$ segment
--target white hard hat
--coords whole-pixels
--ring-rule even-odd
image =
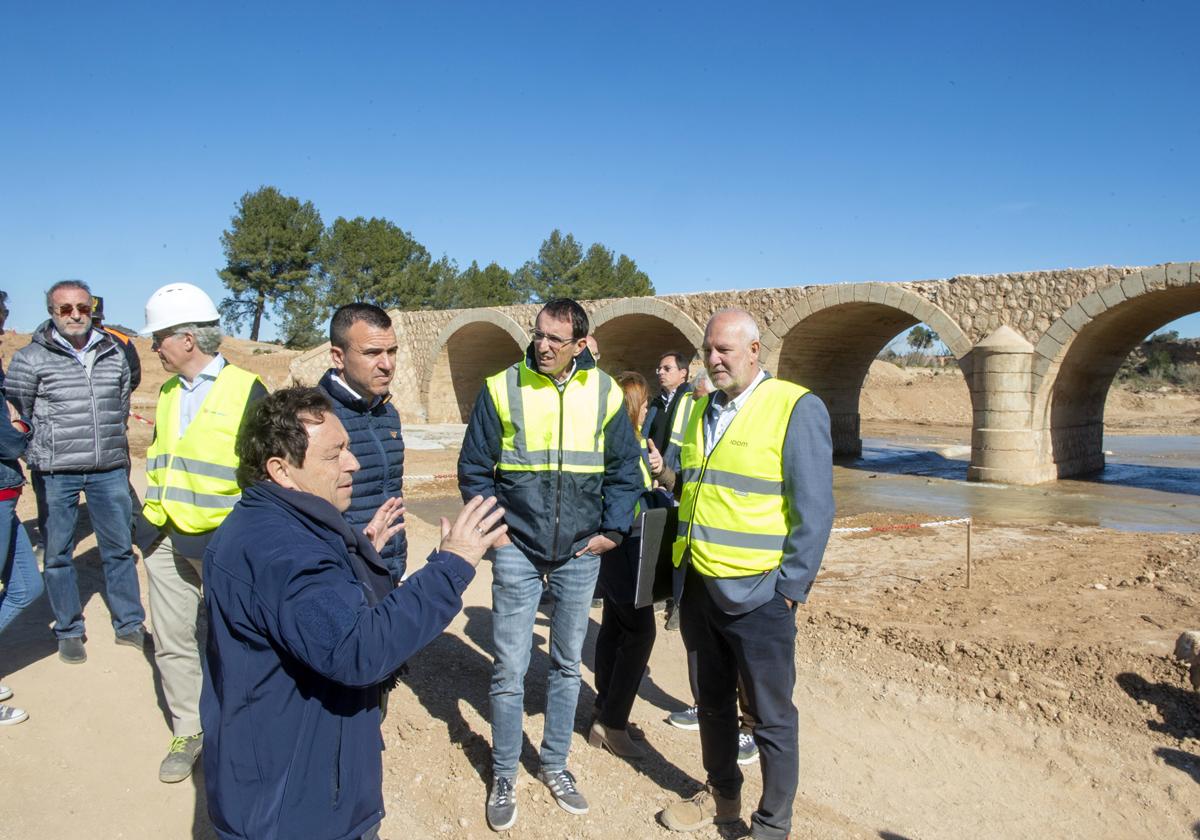
[[[202,290],[196,286],[188,283],[171,283],[160,288],[152,294],[146,304],[145,311],[146,324],[139,334],[143,336],[148,336],[163,329],[187,323],[206,323],[219,321],[220,316],[211,298]]]

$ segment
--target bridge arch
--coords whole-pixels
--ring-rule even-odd
[[[508,315],[492,309],[474,309],[461,312],[442,329],[435,343],[430,365],[422,387],[422,401],[426,407],[427,423],[455,423],[466,422],[485,379],[522,358],[529,339],[524,329]]]
[[[632,370],[642,373],[650,384],[652,393],[657,393],[657,381],[654,371],[663,354],[672,351],[681,352],[691,360],[703,341],[703,330],[684,312],[676,306],[651,297],[639,297],[614,301],[600,306],[591,316],[592,330],[601,351],[601,368],[610,373]]]
[[[922,321],[935,331],[963,366],[972,344],[954,320],[930,300],[894,284],[860,283],[823,286],[812,290],[777,317],[763,338],[763,364],[779,377],[803,384],[823,399],[829,410],[835,455],[861,455],[859,402],[862,386],[870,366],[880,352],[900,332]]]
[[[1106,286],[1075,303],[1045,332],[1033,350],[1031,389],[1034,395],[1032,425],[1041,443],[1041,479],[1048,480],[1097,472],[1105,466],[1103,442],[1105,402],[1116,373],[1131,351],[1151,333],[1177,319],[1200,310],[1200,263],[1159,265],[1132,273],[1119,282]]]

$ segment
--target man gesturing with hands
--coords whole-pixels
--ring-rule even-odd
[[[401,500],[388,499],[362,531],[346,523],[341,514],[349,504],[357,462],[349,447],[349,438],[325,394],[314,388],[290,388],[272,394],[250,408],[238,437],[240,500],[210,544],[204,558],[205,598],[210,617],[201,711],[207,741],[203,755],[210,818],[220,838],[375,838],[383,816],[380,705],[384,685],[404,661],[439,635],[462,607],[461,597],[484,553],[504,536],[503,511],[493,499],[471,498],[453,524],[442,518],[442,544],[402,586],[396,587],[377,551],[403,528]]]

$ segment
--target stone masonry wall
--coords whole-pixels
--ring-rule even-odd
[[[1005,323],[1034,345],[1073,303],[1140,270],[1135,268],[1096,267],[980,276],[963,275],[947,279],[884,284],[914,293],[939,307],[962,329],[972,345]],[[423,421],[427,413],[421,388],[429,382],[430,373],[444,345],[443,329],[465,310],[392,312],[400,347],[397,376],[393,386],[396,402],[407,422]],[[701,328],[716,310],[736,305],[756,315],[764,334],[795,304],[806,299],[815,305],[831,287],[825,284],[787,287],[661,295],[654,299],[678,309]],[[328,346],[324,345],[296,358],[292,365],[293,381],[314,382],[328,365]],[[538,310],[537,304],[495,308],[528,330]],[[613,301],[587,301],[583,304],[590,314],[612,305]],[[776,332],[781,335],[787,331],[781,321]]]

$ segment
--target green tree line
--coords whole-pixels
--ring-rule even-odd
[[[317,345],[325,338],[318,328],[335,308],[351,302],[370,302],[387,309],[442,309],[534,303],[558,297],[585,299],[654,295],[654,285],[633,259],[596,243],[585,249],[571,234],[555,229],[542,243],[536,255],[513,272],[493,261],[482,268],[475,260],[463,270],[445,254],[436,260],[412,234],[386,218],[339,217],[326,227],[312,202],[285,195],[272,185],[242,195],[228,229],[220,236],[226,264],[218,273],[230,293],[219,305],[225,325],[236,332],[249,322],[251,340],[258,340],[263,319],[275,320],[282,343],[299,348]]]

